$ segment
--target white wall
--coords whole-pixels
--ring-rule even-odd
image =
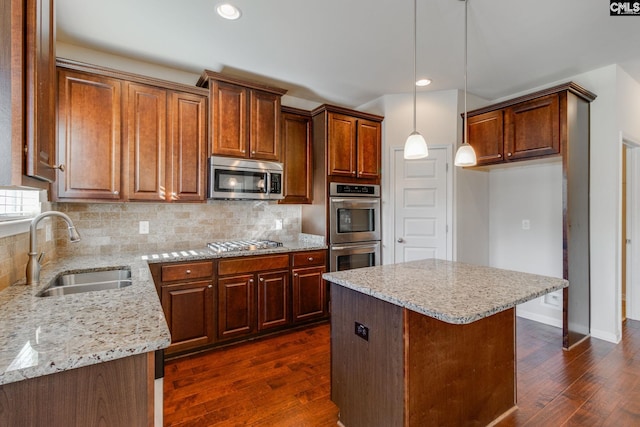
[[[490,253],[490,266],[562,278],[563,274],[562,207],[562,165],[560,159],[549,163],[525,163],[507,168],[492,170],[490,174],[490,195],[489,199],[490,225],[489,241]],[[519,305],[516,312],[519,316],[561,327],[562,323],[562,314],[561,293],[557,293],[557,306],[552,306],[544,302],[544,297]],[[529,221],[529,230],[523,229],[523,220]]]

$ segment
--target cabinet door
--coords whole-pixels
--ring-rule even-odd
[[[356,143],[356,137],[357,133],[356,124],[356,119],[349,116],[333,113],[328,113],[328,158],[329,162],[328,169],[328,174],[336,176],[355,176]]]
[[[224,340],[251,334],[256,331],[255,308],[255,284],[253,275],[239,275],[239,276],[219,278],[218,283],[218,339]]]
[[[326,301],[326,282],[321,278],[325,270],[324,266],[295,269],[292,270],[293,282],[293,294],[292,298],[293,306],[293,322],[298,322],[316,318],[321,318],[327,314]]]
[[[284,199],[278,203],[290,203],[294,204],[307,203],[311,203],[312,199],[312,165],[311,120],[310,116],[301,115],[289,113],[283,113],[281,122],[282,124],[281,128],[284,172]]]
[[[257,275],[258,279],[258,330],[260,331],[271,328],[283,326],[289,323],[289,312],[290,298],[288,277],[290,273],[287,271],[263,273]]]
[[[137,84],[127,83],[126,107],[124,125],[128,149],[129,181],[128,200],[145,201],[163,201],[166,197],[167,180],[166,171],[166,117],[167,93],[163,89]]]
[[[503,161],[503,142],[504,138],[503,127],[503,110],[489,112],[471,117],[468,117],[468,139],[469,143],[475,150],[478,165],[485,165]]]
[[[361,178],[369,178],[378,179],[380,176],[381,162],[381,123],[373,121],[358,119],[357,124],[357,176]]]
[[[521,103],[506,110],[506,127],[505,148],[507,160],[512,160],[558,154],[560,150],[560,139],[559,94],[553,94]]]
[[[213,285],[211,281],[200,281],[178,284],[162,285],[161,292],[161,300],[164,312],[171,334],[172,342],[170,347],[164,351],[168,354],[194,348],[208,344],[214,341]]]
[[[276,161],[280,161],[280,141],[279,137],[280,115],[280,96],[265,92],[255,90],[251,90],[250,113],[250,153],[249,158]]]
[[[212,109],[213,109],[211,130],[212,134],[212,143],[211,152],[215,155],[224,155],[240,157],[246,157],[248,120],[247,89],[240,86],[222,82],[212,81]]]
[[[55,58],[55,24],[53,0],[31,0],[25,2],[27,6],[26,24],[25,75],[25,134],[27,149],[25,165],[25,175],[35,177],[50,182],[55,180],[55,121],[55,81],[56,77]]]
[[[66,172],[59,174],[57,182],[57,199],[95,199],[120,200],[121,194],[121,82],[116,79],[60,69],[58,81],[58,162],[66,165]]]
[[[168,156],[171,185],[170,199],[184,201],[201,201],[205,199],[206,187],[205,183],[206,169],[206,131],[207,101],[206,97],[186,93],[172,92],[170,96],[169,111],[169,147]]]

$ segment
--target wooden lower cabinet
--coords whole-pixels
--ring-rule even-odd
[[[172,342],[169,348],[164,351],[169,354],[203,346],[213,342],[215,337],[214,326],[214,289],[211,281],[201,281],[163,285],[161,293],[161,299],[167,323],[171,332]]]
[[[323,317],[327,314],[326,293],[326,283],[322,278],[322,274],[327,270],[323,265],[318,267],[302,268],[292,270],[292,281],[293,295],[292,299],[293,311],[293,322],[300,322],[315,318],[319,318]]]
[[[264,255],[231,257],[214,260],[149,264],[171,334],[172,343],[164,353],[169,356],[179,355],[216,346],[249,339],[260,335],[327,318],[329,314],[327,282],[321,278],[326,269],[326,250],[309,251]]]
[[[281,271],[259,274],[258,275],[258,330],[261,331],[282,326],[286,326],[290,321],[290,317],[289,302],[290,298],[289,283],[289,271]]]
[[[54,374],[24,380],[0,386],[0,426],[154,426],[154,353],[150,352],[65,371]]]
[[[221,278],[218,281],[218,327],[217,336],[219,340],[230,339],[252,334],[256,331],[255,318],[255,304],[254,300],[255,290],[255,280],[252,274]]]

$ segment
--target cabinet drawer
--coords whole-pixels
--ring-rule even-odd
[[[316,265],[325,265],[326,255],[326,251],[322,250],[317,251],[298,253],[293,253],[293,259],[292,266],[295,267],[307,266]]]
[[[213,275],[213,261],[208,261],[206,262],[182,263],[178,264],[162,266],[161,279],[164,282],[190,279],[211,278]]]
[[[289,266],[289,254],[282,254],[284,255],[262,256],[252,256],[221,260],[219,262],[219,267],[218,274],[223,275],[243,273],[247,273],[277,269],[288,268]]]

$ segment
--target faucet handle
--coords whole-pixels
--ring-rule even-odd
[[[41,262],[45,255],[45,252],[41,252],[38,257],[37,260],[38,264],[41,264]]]

